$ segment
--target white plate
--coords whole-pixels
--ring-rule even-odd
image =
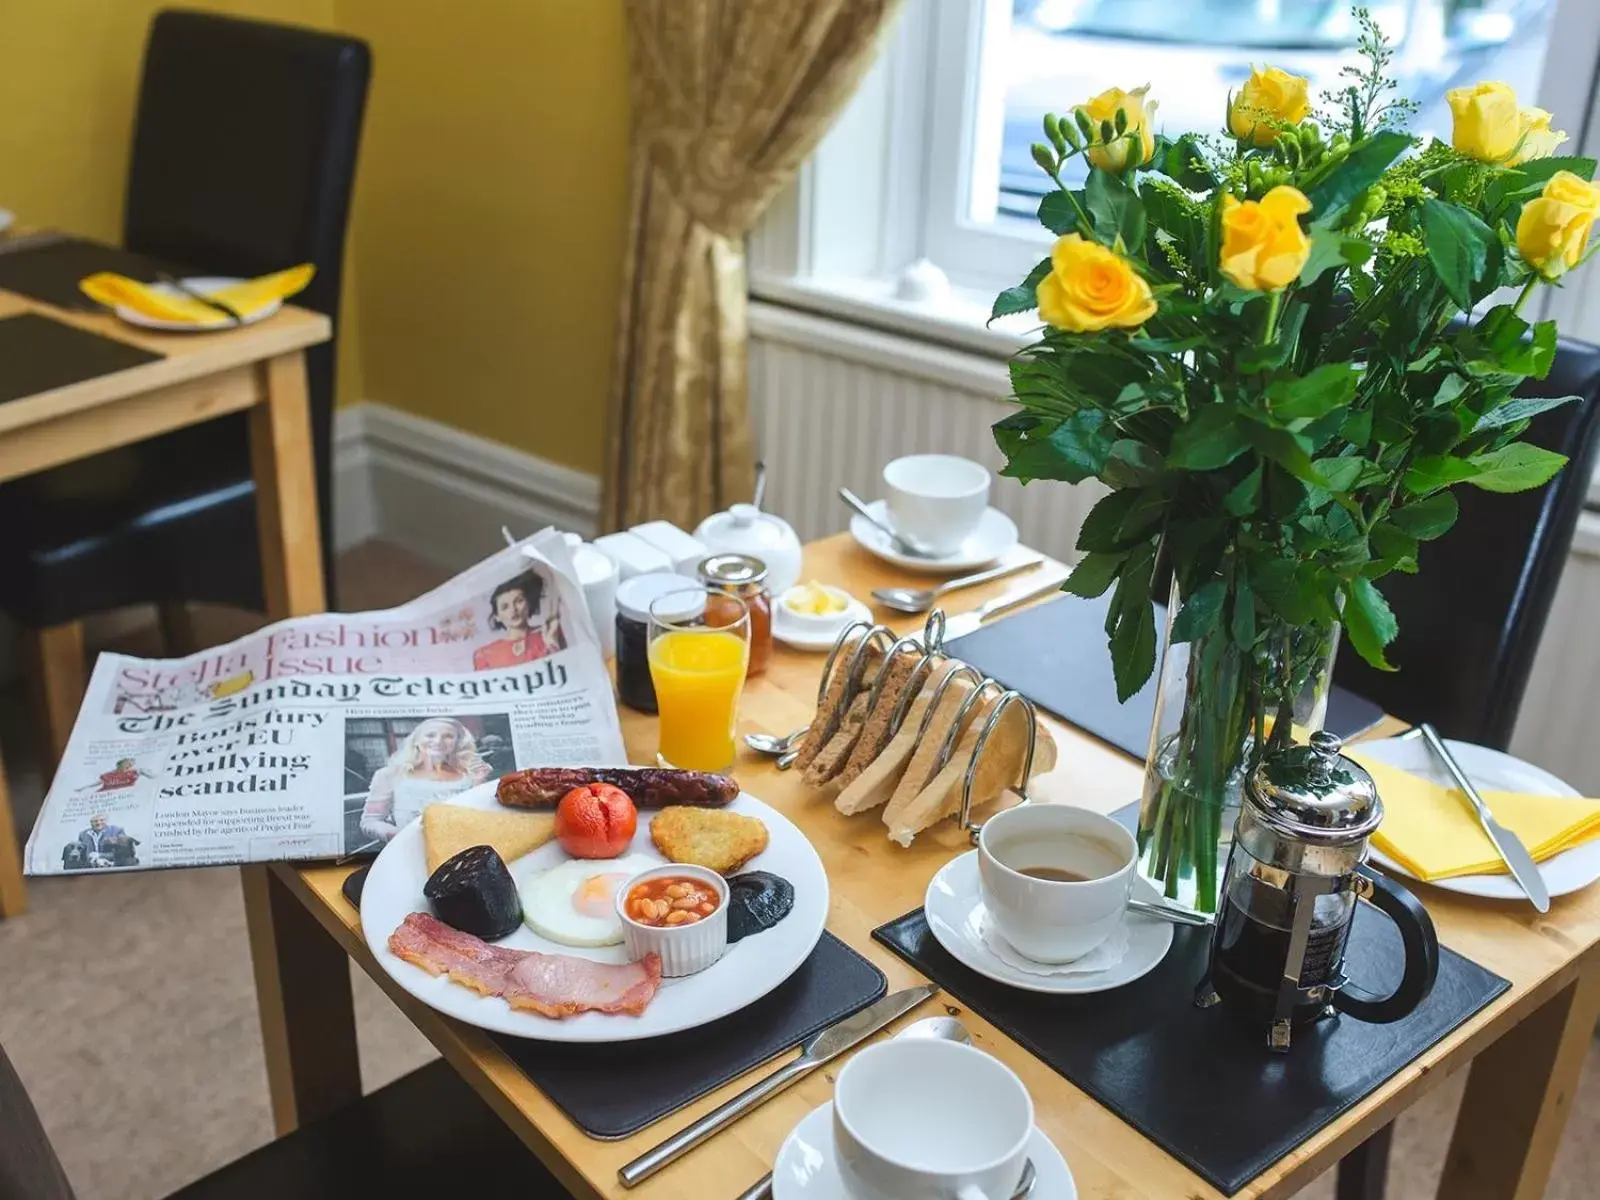
[[[852,517],[849,528],[854,539],[868,551],[887,561],[910,570],[934,573],[951,573],[981,568],[993,563],[1018,543],[1018,528],[1007,515],[990,506],[983,514],[976,529],[954,553],[932,558],[908,557],[894,548],[888,536],[859,514]],[[876,517],[893,526],[886,502],[880,499],[867,505]]]
[[[1581,797],[1581,792],[1544,769],[1497,750],[1448,739],[1445,743],[1478,790],[1492,790],[1556,796]],[[1569,849],[1537,865],[1552,897],[1572,893],[1600,879],[1600,839]],[[1444,787],[1455,786],[1420,736],[1359,743],[1352,748],[1379,761],[1409,771]],[[1430,881],[1430,886],[1473,896],[1526,901],[1526,895],[1509,874],[1462,876]],[[1371,860],[1391,873],[1415,879],[1411,873],[1373,846],[1370,851]]]
[[[588,1012],[561,1021],[513,1009],[501,998],[482,996],[441,976],[432,975],[390,953],[386,940],[409,913],[430,911],[422,891],[427,875],[420,817],[401,829],[375,860],[362,892],[361,921],[366,942],[382,968],[411,994],[441,1012],[481,1028],[539,1040],[570,1042],[613,1042],[655,1037],[708,1023],[753,1003],[788,978],[812,952],[823,932],[829,904],[828,882],[820,857],[802,832],[783,815],[743,791],[727,810],[761,818],[769,832],[769,848],[740,870],[764,869],[791,881],[796,894],[793,911],[775,927],[739,941],[712,967],[689,977],[667,980],[641,1016]],[[628,961],[622,945],[587,950],[556,944],[524,926],[495,945],[619,963]],[[570,859],[554,840],[509,865],[516,882]],[[636,837],[628,852],[665,862],[650,840],[649,822],[656,810],[640,810]],[[497,810],[494,781],[464,792],[452,802],[480,809]]]
[[[1116,966],[1098,972],[1074,975],[1042,976],[1020,971],[1001,960],[983,943],[980,927],[983,907],[978,868],[978,851],[972,850],[948,862],[929,883],[923,904],[930,931],[942,947],[965,966],[995,981],[1024,990],[1050,994],[1090,994],[1124,986],[1148,974],[1162,961],[1173,940],[1173,925],[1156,918],[1128,914],[1129,947]],[[1135,877],[1133,896],[1160,903],[1161,895],[1146,880]]]
[[[775,602],[772,607],[772,634],[776,640],[794,649],[805,651],[825,651],[831,649],[842,630],[852,623],[860,621],[871,623],[873,619],[871,610],[861,601],[851,598],[846,610],[838,616],[837,624],[830,632],[822,633],[809,628],[801,628],[800,624],[787,615],[781,604]]]
[[[148,316],[126,306],[117,306],[114,311],[117,317],[132,325],[165,331],[186,332],[201,332],[238,327],[225,315],[219,312],[216,320],[202,323],[170,320]],[[196,277],[185,277],[182,281],[189,289],[204,295],[210,295],[224,288],[245,281],[237,277]],[[282,300],[275,300],[242,318],[238,325],[251,325],[276,313],[282,306]],[[146,285],[151,290],[168,296],[181,297],[184,293],[179,289],[166,283],[151,283]]]
[[[827,1102],[812,1111],[793,1129],[781,1147],[774,1165],[772,1189],[773,1200],[846,1200],[846,1194],[836,1161],[832,1133],[832,1102]],[[1026,1151],[1035,1166],[1036,1181],[1029,1200],[1075,1200],[1078,1195],[1070,1169],[1058,1148],[1035,1126]]]

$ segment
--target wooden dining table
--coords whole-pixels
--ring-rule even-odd
[[[148,361],[0,402],[0,483],[238,411],[248,410],[263,581],[268,614],[274,619],[323,611],[326,607],[304,351],[332,337],[328,317],[290,305],[254,324],[218,332],[165,333],[129,326],[106,312],[60,308],[0,288],[0,319],[32,313],[160,356]],[[0,763],[0,918],[18,915],[26,907],[26,894],[4,768]],[[246,871],[252,930],[265,923],[265,867]]]
[[[435,1012],[406,992],[378,966],[361,935],[358,912],[340,892],[352,865],[274,866],[258,881],[271,921],[251,927],[275,1116],[281,1132],[346,1104],[361,1092],[346,957],[365,970],[473,1088],[576,1197],[706,1200],[737,1195],[769,1169],[786,1135],[808,1111],[831,1097],[833,1070],[819,1071],[629,1193],[618,1184],[618,1168],[773,1068],[759,1068],[623,1141],[595,1141],[568,1119],[483,1032]],[[1458,1070],[1470,1071],[1439,1194],[1452,1200],[1532,1200],[1542,1194],[1600,1008],[1600,888],[1558,898],[1542,917],[1526,904],[1482,900],[1417,885],[1443,943],[1511,981],[1507,991],[1247,1185],[1238,1196],[1276,1198],[1292,1195]],[[969,843],[951,821],[918,837],[908,850],[890,842],[874,815],[845,817],[772,761],[743,749],[733,772],[744,788],[785,813],[815,844],[831,880],[830,930],[883,970],[892,989],[924,981],[917,971],[870,938],[872,929],[919,906],[931,876]],[[943,998],[962,1017],[979,1045],[1017,1070],[1034,1098],[1040,1126],[1063,1152],[1085,1199],[1208,1200],[1218,1191],[977,1014]],[[1049,720],[1059,747],[1059,763],[1032,787],[1034,799],[1113,811],[1139,797],[1143,764],[1080,730]],[[778,648],[766,673],[747,684],[740,708],[740,732],[787,733],[811,719],[823,657]],[[834,583],[863,598],[873,587],[919,582],[839,535],[806,546],[802,577]],[[654,761],[655,719],[623,709],[622,725],[631,761]],[[951,613],[1038,583],[1037,573],[949,595]],[[921,619],[901,616],[884,622],[902,633],[916,629]],[[1372,735],[1396,732],[1400,723],[1388,719]]]

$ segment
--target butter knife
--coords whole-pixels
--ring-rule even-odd
[[[876,1033],[939,991],[936,985],[924,984],[894,992],[855,1014],[837,1022],[805,1041],[799,1057],[745,1090],[621,1168],[617,1176],[624,1187],[635,1187],[755,1108],[815,1070]]]
[[[949,617],[945,627],[945,639],[949,640],[971,634],[992,618],[1034,600],[1059,592],[1066,576],[1059,576],[1046,583],[1033,586],[1016,593],[1004,594],[988,601],[976,609]]]
[[[1483,828],[1516,881],[1538,912],[1547,913],[1550,907],[1550,895],[1539,869],[1520,839],[1496,820],[1484,800],[1431,724],[1423,722],[1418,727],[1422,738],[1468,800]]]

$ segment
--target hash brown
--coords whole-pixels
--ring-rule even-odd
[[[769,837],[765,824],[759,818],[722,810],[673,806],[662,809],[650,822],[651,840],[658,850],[672,862],[699,866],[727,876],[767,849]]]

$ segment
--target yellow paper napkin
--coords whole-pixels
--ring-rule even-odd
[[[167,293],[124,276],[102,271],[80,280],[79,289],[92,299],[109,307],[126,307],[152,319],[207,325],[215,324],[223,315],[218,310],[188,296]],[[213,297],[247,317],[274,302],[293,296],[305,288],[313,277],[315,269],[311,264],[303,264],[286,270],[230,285],[215,292]]]
[[[1384,819],[1372,839],[1377,847],[1421,880],[1435,880],[1466,875],[1509,873],[1463,794],[1349,748],[1345,751],[1372,774],[1384,807]],[[1479,790],[1497,820],[1520,838],[1536,862],[1600,836],[1600,800]]]

